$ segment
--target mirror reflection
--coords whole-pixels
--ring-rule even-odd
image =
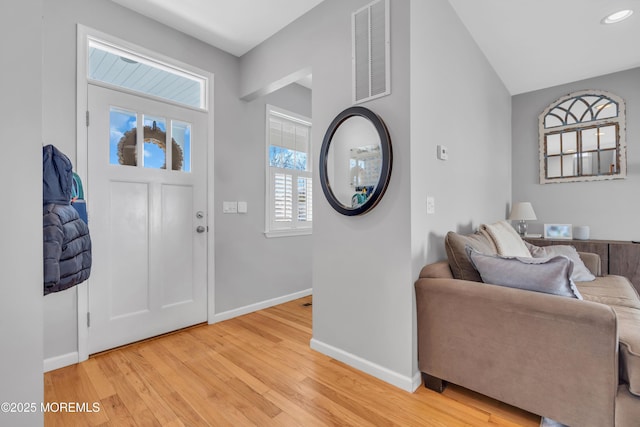
[[[389,133],[382,119],[372,111],[364,107],[354,106],[346,109],[337,115],[329,126],[324,138],[320,154],[320,184],[329,204],[339,213],[349,216],[363,215],[377,205],[385,192],[389,182],[392,166],[392,148]]]
[[[380,178],[382,163],[382,157],[380,139],[378,132],[370,120],[360,116],[351,116],[338,127],[331,141],[327,156],[327,180],[337,200],[345,207],[357,208],[363,205],[374,192]]]

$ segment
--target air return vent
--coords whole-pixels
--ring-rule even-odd
[[[382,96],[390,94],[390,63],[389,12],[389,0],[377,0],[353,13],[352,18],[352,37],[353,49],[352,53],[353,83],[353,104],[359,103]]]

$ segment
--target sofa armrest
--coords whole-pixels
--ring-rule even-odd
[[[579,256],[591,273],[597,277],[602,275],[601,262],[601,258],[598,254],[594,253],[586,252],[578,252]]]
[[[447,261],[439,261],[434,263],[428,264],[422,268],[418,278],[445,278],[454,279],[453,275],[449,265]]]
[[[486,284],[453,279],[424,278],[415,282],[417,310],[418,347],[419,367],[423,373],[448,381],[534,413],[554,419],[568,425],[591,426],[613,426],[614,403],[618,382],[618,341],[616,317],[612,309],[605,305],[580,300]]]

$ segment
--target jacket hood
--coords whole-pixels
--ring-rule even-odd
[[[71,200],[73,175],[71,162],[68,157],[52,145],[43,146],[43,204],[54,204],[69,205]]]

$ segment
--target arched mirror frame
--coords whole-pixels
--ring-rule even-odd
[[[338,212],[344,215],[351,216],[361,215],[371,210],[378,204],[386,190],[390,179],[392,167],[392,152],[391,141],[388,130],[383,120],[374,112],[364,107],[358,106],[354,106],[346,109],[337,115],[329,126],[323,140],[320,155],[320,166],[319,170],[322,189],[330,205]],[[359,116],[367,119],[375,128],[380,140],[382,160],[380,174],[376,185],[373,192],[363,204],[355,208],[342,204],[337,198],[332,190],[327,171],[329,150],[334,135],[340,126],[350,118]]]

